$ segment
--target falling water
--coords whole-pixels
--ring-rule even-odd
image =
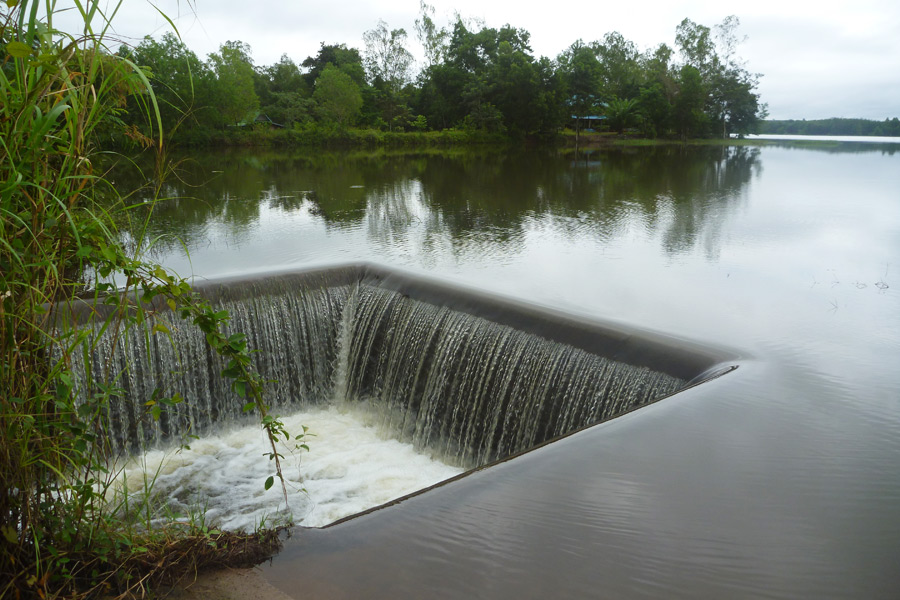
[[[201,434],[212,426],[225,424],[241,419],[243,402],[229,387],[229,381],[220,375],[224,365],[219,357],[211,351],[199,329],[186,321],[180,321],[170,312],[151,318],[165,324],[168,334],[161,332],[149,335],[133,332],[117,337],[109,334],[97,335],[95,349],[87,363],[82,356],[73,356],[73,371],[80,374],[81,393],[86,397],[95,390],[97,381],[112,381],[121,391],[116,399],[108,405],[108,431],[113,448],[134,452],[173,438]],[[227,310],[231,317],[227,330],[244,332],[254,353],[254,366],[267,382],[266,401],[277,411],[294,410],[298,407],[320,404],[328,398],[333,385],[333,367],[337,351],[337,335],[349,287],[338,286],[306,290],[269,289],[264,293],[246,299],[220,298],[215,302],[216,310]],[[186,401],[164,409],[158,420],[151,419],[145,404],[157,397],[170,395],[177,391]]]
[[[347,361],[344,399],[351,402],[366,402],[398,436],[462,466],[472,467],[522,451],[563,434],[618,415],[678,390],[686,384],[679,378],[644,367],[636,367],[460,311],[415,300],[402,293],[362,285],[353,292],[347,308],[354,316],[348,322],[350,344],[341,349]]]
[[[282,413],[327,403],[365,408],[388,432],[460,467],[472,467],[522,451],[566,433],[618,415],[684,388],[686,380],[645,366],[637,366],[449,306],[435,304],[362,280],[331,285],[276,278],[220,286],[206,292],[217,310],[225,309],[231,314],[230,330],[246,332],[250,347],[256,349],[255,366],[268,383],[267,400]],[[171,335],[100,336],[90,360],[72,366],[86,374],[81,380],[84,395],[109,371],[122,391],[109,410],[108,426],[114,446],[132,452],[187,433],[200,434],[213,425],[232,422],[240,417],[242,403],[219,374],[223,366],[197,329],[167,313],[153,317],[164,321]],[[187,401],[165,410],[157,421],[149,418],[145,404],[157,394],[169,394],[178,391]]]

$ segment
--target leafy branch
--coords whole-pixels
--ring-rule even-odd
[[[96,253],[100,257],[96,265],[99,276],[104,279],[117,271],[126,277],[126,287],[106,297],[105,302],[119,305],[120,316],[135,308],[129,304],[129,290],[137,291],[140,305],[150,306],[161,301],[182,320],[189,320],[204,334],[207,344],[226,363],[220,375],[231,380],[231,390],[247,402],[242,407],[243,413],[258,412],[262,426],[266,433],[271,449],[267,456],[274,463],[275,473],[267,478],[264,485],[266,490],[272,488],[276,476],[280,481],[286,506],[289,501],[281,463],[284,456],[278,452],[277,443],[290,441],[292,437],[279,417],[271,415],[264,399],[265,380],[252,367],[252,351],[249,347],[246,334],[239,332],[227,334],[224,329],[230,319],[228,311],[215,309],[208,301],[192,289],[188,281],[170,273],[160,266],[150,264],[129,257],[117,247],[98,240],[98,247],[83,246],[81,252],[86,258]],[[180,395],[173,398],[153,399],[148,403],[153,411],[153,416],[158,419],[160,412],[158,404],[173,404],[180,401]],[[168,333],[167,327],[160,321],[152,326],[152,332]],[[101,283],[96,286],[99,291],[113,292],[114,286],[110,283]],[[305,431],[293,437],[297,443],[304,437]]]

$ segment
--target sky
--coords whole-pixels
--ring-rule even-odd
[[[712,27],[731,14],[740,18],[739,36],[747,36],[738,51],[749,71],[762,74],[758,90],[771,119],[865,118],[881,120],[900,116],[900,3],[896,0],[755,0],[751,2],[720,1],[634,0],[630,2],[600,2],[596,0],[570,0],[562,4],[500,0],[431,0],[437,24],[449,26],[455,15],[482,20],[487,27],[498,27],[507,24],[530,31],[533,55],[555,57],[575,40],[598,41],[608,32],[617,31],[643,50],[664,43],[674,47],[675,29],[684,18]],[[155,4],[173,20],[186,44],[202,59],[230,39],[250,44],[256,65],[272,65],[285,53],[297,63],[317,53],[321,42],[342,43],[364,50],[362,35],[383,19],[390,29],[403,28],[409,33],[409,50],[421,56],[413,24],[419,13],[419,0],[379,0],[332,2],[296,0],[256,0],[252,2],[232,0],[155,0]],[[114,20],[115,34],[136,44],[146,34],[158,37],[172,29],[147,0],[125,0]],[[113,7],[116,0],[100,0]]]

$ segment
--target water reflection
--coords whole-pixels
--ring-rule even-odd
[[[900,454],[897,359],[900,346],[900,299],[896,274],[900,257],[900,170],[893,152],[872,145],[805,147],[778,143],[759,147],[665,147],[602,149],[586,154],[540,151],[291,155],[257,150],[197,154],[183,164],[181,180],[171,179],[149,225],[160,259],[170,267],[203,277],[350,260],[371,260],[567,311],[737,348],[751,358],[738,372],[548,449],[477,474],[451,487],[333,530],[303,534],[297,554],[279,558],[286,591],[322,589],[324,595],[403,597],[412,589],[427,589],[439,598],[491,593],[496,598],[589,597],[602,588],[609,597],[896,598],[896,557],[900,551]],[[486,538],[494,522],[510,523],[504,534]],[[184,240],[191,264],[174,236]]]
[[[720,227],[740,205],[748,183],[760,172],[759,147],[666,147],[607,149],[577,154],[554,151],[468,152],[407,154],[309,155],[238,151],[196,154],[181,161],[174,177],[167,180],[148,226],[148,238],[155,240],[154,256],[164,261],[171,255],[226,251],[236,245],[245,254],[253,239],[277,239],[288,256],[298,230],[311,227],[325,231],[364,231],[370,249],[415,251],[421,255],[517,252],[526,236],[538,227],[570,241],[586,238],[601,241],[638,233],[658,239],[664,251],[675,256],[701,245],[710,258],[717,256]],[[116,173],[117,181],[128,182],[128,173]],[[261,260],[280,262],[269,251]]]

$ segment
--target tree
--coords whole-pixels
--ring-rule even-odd
[[[257,70],[260,76],[257,81],[264,81],[264,90],[256,89],[262,103],[268,102],[269,98],[264,94],[293,93],[305,96],[309,95],[309,89],[298,65],[284,53],[276,64]]]
[[[685,64],[697,69],[703,79],[709,80],[718,63],[715,47],[710,28],[693,22],[686,18],[676,27],[676,42]]]
[[[487,99],[500,110],[503,116],[503,124],[507,129],[520,135],[536,131],[540,126],[541,121],[540,114],[543,95],[539,73],[532,57],[523,51],[515,49],[509,41],[501,41],[497,49],[497,54],[488,77]]]
[[[308,70],[304,77],[309,88],[313,89],[319,76],[328,65],[335,67],[349,76],[360,88],[366,84],[366,76],[359,51],[355,48],[349,48],[344,44],[326,44],[322,41],[319,51],[315,57],[307,57],[300,65]]]
[[[624,133],[625,129],[633,124],[637,120],[638,114],[638,100],[634,98],[628,99],[622,99],[615,97],[608,101],[606,109],[606,113],[609,120],[610,127],[616,130],[620,135]]]
[[[401,28],[388,31],[387,25],[383,20],[379,20],[378,24],[374,29],[364,32],[363,37],[366,47],[364,64],[371,84],[380,79],[397,92],[409,80],[410,69],[413,62],[413,56],[405,47],[407,35],[405,30]]]
[[[428,69],[422,90],[423,104],[422,109],[430,123],[440,123],[445,126],[458,124],[496,131],[507,128],[520,134],[540,129],[549,111],[544,108],[548,96],[543,84],[547,78],[531,55],[528,32],[506,25],[499,29],[485,28],[471,32],[463,20],[458,17],[445,52],[445,61]]]
[[[664,135],[668,131],[672,112],[672,105],[662,84],[658,82],[654,82],[642,88],[638,100],[638,109],[643,118],[641,123],[643,134],[649,137]]]
[[[759,95],[754,91],[758,84],[758,75],[749,73],[737,55],[737,47],[741,41],[736,34],[740,21],[736,16],[729,16],[716,26],[715,33],[708,27],[684,19],[676,30],[676,40],[685,64],[697,69],[708,94],[705,109],[708,121],[714,123],[723,137],[727,137],[731,133],[746,133],[754,129],[765,110],[765,106],[759,103]]]
[[[598,109],[600,102],[601,68],[594,51],[579,39],[557,58],[559,70],[562,74],[567,106],[570,110],[570,116],[582,117],[594,114]],[[576,143],[579,135],[578,121],[576,118]]]
[[[670,65],[673,54],[673,50],[665,44],[661,44],[655,48],[647,50],[640,59],[642,81],[638,98],[638,110],[641,117],[640,123],[643,135],[650,137],[665,135],[670,128],[672,108],[677,92],[677,84]]]
[[[676,129],[683,139],[700,136],[706,133],[707,116],[704,110],[707,93],[700,70],[693,66],[686,63],[679,72],[679,91],[673,109],[673,116]]]
[[[207,108],[211,98],[212,75],[209,70],[200,60],[181,40],[171,33],[165,33],[159,41],[147,36],[133,50],[130,57],[133,62],[146,70],[159,106],[160,114],[165,129],[172,130],[185,118],[194,123],[201,116],[200,109]]]
[[[393,129],[395,119],[402,113],[409,112],[400,98],[401,91],[410,78],[410,71],[414,56],[405,48],[406,32],[403,28],[389,31],[386,23],[380,19],[376,28],[365,32],[363,36],[366,46],[366,51],[364,61],[370,84],[378,90],[383,119],[388,125],[389,129]]]
[[[417,38],[423,47],[425,56],[425,70],[437,64],[441,61],[446,45],[449,34],[446,29],[442,28],[438,29],[433,19],[435,10],[433,6],[428,5],[424,0],[420,0],[420,16],[415,22],[415,27]]]
[[[604,37],[602,43],[595,43],[594,47],[600,66],[601,87],[605,99],[614,97],[626,99],[637,95],[640,76],[640,54],[633,42],[626,40],[619,32],[609,32]]]
[[[719,69],[714,79],[712,99],[718,113],[718,119],[721,123],[722,136],[726,138],[732,133],[745,134],[756,130],[757,125],[766,112],[766,106],[759,103],[759,95],[753,91],[758,85],[759,75],[748,72],[745,67],[746,63],[737,56],[737,47],[745,38],[739,38],[736,33],[741,21],[735,16],[728,16],[715,28],[717,44],[719,49]]]
[[[254,73],[250,46],[239,41],[229,41],[220,46],[219,52],[209,55],[209,62],[216,75],[216,86],[217,108],[222,117],[223,122],[227,124],[237,124],[259,109],[259,102],[254,85]]]
[[[354,123],[360,112],[362,105],[362,96],[358,85],[353,81],[351,77],[333,65],[327,65],[316,81],[313,97],[316,101],[318,114],[322,120],[344,128]]]
[[[296,122],[302,122],[310,119],[310,110],[312,103],[311,95],[306,82],[297,64],[284,53],[276,64],[256,70],[255,88],[260,100],[260,110],[276,122],[288,126]]]

